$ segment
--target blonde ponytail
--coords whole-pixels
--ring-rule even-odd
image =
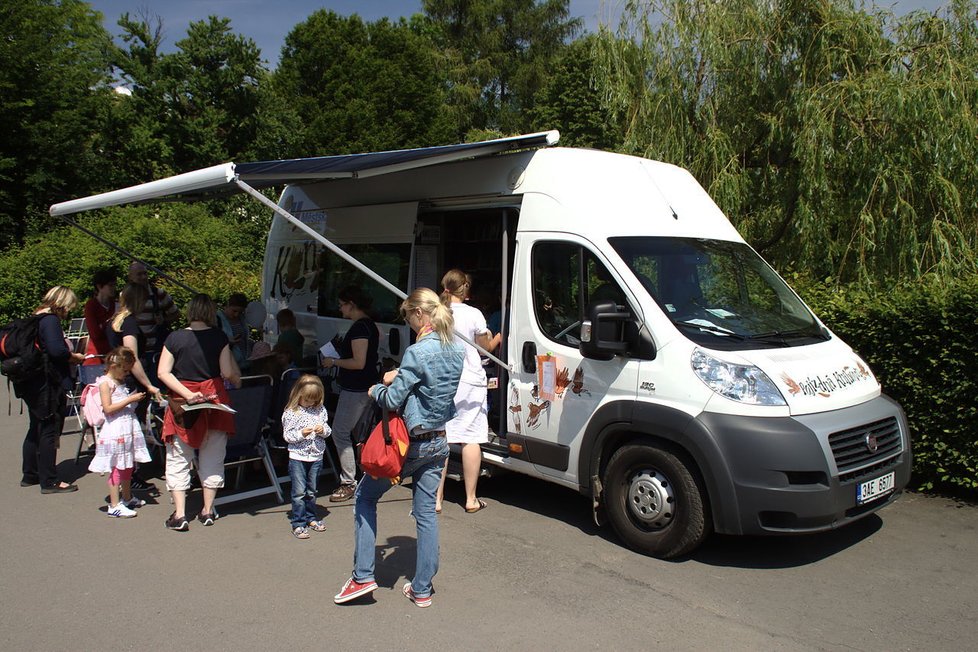
[[[438,335],[443,344],[448,344],[454,341],[454,319],[450,309],[443,304],[436,293],[428,288],[417,288],[403,301],[400,307],[402,316],[413,310],[419,310],[428,316],[432,328]]]
[[[454,318],[451,310],[442,303],[439,303],[433,312],[430,316],[432,327],[439,337],[443,344],[448,344],[454,341]]]

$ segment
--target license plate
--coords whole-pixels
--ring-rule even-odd
[[[857,504],[862,504],[887,494],[893,491],[895,486],[895,473],[891,472],[887,474],[862,483],[857,486],[856,499]]]

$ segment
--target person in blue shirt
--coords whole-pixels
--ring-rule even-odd
[[[455,414],[454,398],[461,376],[465,352],[463,346],[454,340],[454,320],[451,312],[430,288],[415,289],[401,305],[401,315],[417,335],[416,342],[405,350],[400,368],[385,375],[382,384],[373,385],[368,393],[384,411],[400,409],[409,432],[410,443],[400,477],[412,477],[414,519],[417,529],[417,556],[414,577],[402,587],[403,594],[418,607],[431,606],[432,580],[438,569],[439,551],[439,531],[435,505],[441,474],[449,453],[444,426]],[[377,502],[392,485],[389,479],[364,475],[356,488],[354,513],[355,531],[354,569],[352,575],[333,600],[341,605],[377,590],[375,578]]]

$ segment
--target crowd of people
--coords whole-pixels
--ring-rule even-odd
[[[56,456],[76,364],[81,382],[96,385],[103,419],[98,425],[91,471],[107,475],[110,518],[133,518],[146,501],[134,496],[137,464],[151,461],[142,426],[149,401],[165,403],[161,438],[166,450],[164,477],[174,507],[164,526],[172,531],[189,531],[187,499],[195,463],[203,501],[196,520],[208,527],[220,518],[213,503],[223,485],[226,444],[236,429],[232,412],[199,408],[201,403],[233,405],[229,391],[240,385],[242,368],[254,371],[293,367],[300,360],[304,341],[288,308],[275,315],[280,333],[275,347],[253,341],[242,316],[248,301],[242,294],[231,295],[221,311],[207,294],[195,294],[186,309],[186,327],[174,329],[178,314],[172,297],[149,282],[144,264],[132,263],[126,285],[116,298],[116,277],[109,270],[95,273],[92,296],[83,307],[89,336],[84,355],[70,350],[61,325],[79,303],[73,291],[60,285],[48,291],[38,308],[38,343],[49,362],[46,373],[17,389],[28,406],[29,426],[24,442],[22,486],[40,485],[42,493],[74,492],[78,486],[57,478]],[[397,368],[381,375],[379,360],[379,329],[370,316],[371,298],[356,286],[338,292],[339,313],[352,324],[335,343],[335,355],[320,357],[320,374],[302,374],[292,386],[281,415],[282,435],[288,449],[292,507],[289,518],[292,535],[301,541],[326,528],[316,509],[317,486],[328,438],[332,438],[339,460],[339,485],[329,498],[333,502],[353,500],[355,533],[353,573],[333,599],[340,605],[375,591],[377,504],[392,483],[357,471],[357,437],[376,410],[400,413],[408,428],[410,443],[400,477],[411,478],[418,545],[414,577],[402,587],[403,594],[418,607],[429,607],[439,560],[438,530],[450,444],[461,444],[467,514],[488,507],[476,494],[482,443],[488,442],[487,377],[478,349],[460,339],[459,333],[490,352],[499,346],[499,333],[492,334],[481,311],[467,303],[473,279],[458,269],[444,275],[441,296],[427,288],[416,289],[400,304],[400,315],[416,336]],[[331,425],[325,404],[326,391],[320,375],[334,368],[339,394]]]

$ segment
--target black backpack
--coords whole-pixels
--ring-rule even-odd
[[[27,318],[15,319],[0,330],[0,372],[13,382],[16,390],[17,385],[29,379],[46,376],[47,356],[40,346],[38,340],[39,322],[46,315],[33,315]]]

